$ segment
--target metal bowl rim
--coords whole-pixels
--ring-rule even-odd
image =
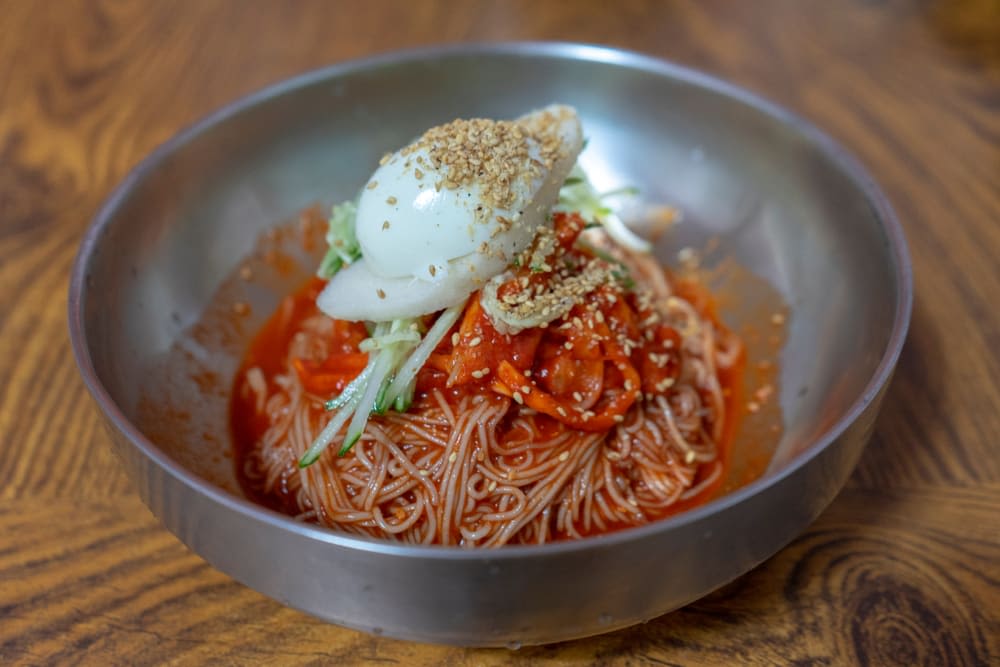
[[[610,547],[623,542],[635,541],[705,519],[742,502],[791,476],[834,442],[858,418],[891,377],[905,341],[910,322],[913,299],[913,275],[904,232],[888,200],[860,162],[824,132],[797,115],[752,92],[708,74],[652,56],[620,48],[581,43],[525,41],[439,45],[387,52],[318,68],[265,87],[227,104],[178,132],[138,163],[100,206],[83,237],[72,270],[68,296],[69,331],[73,353],[87,389],[112,424],[154,464],[186,487],[229,509],[275,527],[336,546],[387,555],[443,559],[499,561]],[[878,366],[862,393],[834,423],[780,471],[758,479],[726,495],[679,514],[641,526],[579,540],[535,545],[512,545],[489,551],[437,545],[405,545],[375,538],[351,536],[320,526],[307,524],[234,495],[197,476],[170,458],[124,415],[96,375],[84,330],[83,315],[87,270],[107,226],[135,186],[154,172],[167,157],[211,128],[266,101],[327,80],[388,65],[471,55],[540,57],[622,66],[695,85],[743,104],[790,127],[839,167],[865,195],[888,238],[897,288],[892,332]]]

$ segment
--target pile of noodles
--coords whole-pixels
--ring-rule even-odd
[[[416,399],[407,412],[371,416],[362,438],[343,456],[333,446],[312,465],[301,469],[297,463],[331,416],[323,407],[330,395],[310,390],[302,359],[318,365],[354,343],[342,324],[314,310],[280,324],[291,328],[282,369],[269,375],[259,366],[247,367],[238,379],[237,392],[265,425],[242,458],[244,478],[256,494],[268,497],[294,515],[347,532],[416,543],[490,547],[577,538],[642,524],[664,517],[717,485],[723,473],[728,391],[722,379],[739,361],[743,351],[739,339],[720,325],[707,307],[682,291],[651,259],[615,249],[616,257],[628,270],[634,286],[595,298],[617,299],[645,317],[632,325],[641,333],[638,347],[626,349],[625,363],[638,370],[669,366],[669,378],[643,378],[633,403],[606,428],[580,430],[561,422],[558,413],[543,414],[514,387],[505,387],[495,364],[486,377],[459,384],[449,360],[470,350],[462,327],[488,327],[474,294],[454,335],[445,340],[421,376]],[[579,309],[530,334],[551,350],[594,322],[581,322]],[[602,377],[617,388],[603,388],[608,405],[633,386],[609,365]],[[520,360],[522,381],[537,378],[540,361]],[[661,359],[649,354],[647,342],[660,344]],[[669,340],[654,340],[656,331],[667,332]],[[584,398],[577,392],[566,401]]]

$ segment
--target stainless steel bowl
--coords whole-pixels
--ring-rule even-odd
[[[84,380],[104,415],[118,453],[144,500],[169,530],[215,567],[268,596],[337,624],[401,638],[467,645],[515,645],[571,639],[624,627],[676,609],[746,572],[786,545],[827,506],[852,470],[867,439],[905,337],[912,301],[912,276],[902,231],[882,193],[853,158],[811,125],[747,92],[693,71],[629,52],[571,44],[516,44],[449,47],[393,54],[334,66],[275,86],[231,105],[168,141],[133,171],[99,211],[81,246],[70,286],[69,317],[73,346]],[[460,116],[512,117],[556,100],[579,108],[590,140],[586,163],[601,185],[638,184],[648,199],[679,204],[687,216],[673,242],[694,244],[717,235],[729,255],[778,288],[793,311],[782,359],[780,400],[786,429],[775,461],[766,476],[709,504],[656,524],[577,542],[484,551],[409,546],[344,536],[270,511],[241,498],[221,451],[229,447],[224,392],[164,386],[165,394],[187,405],[211,437],[194,437],[189,423],[158,431],[141,426],[142,395],[152,371],[250,249],[257,234],[313,202],[332,202],[352,197],[384,151],[400,146],[427,127]],[[232,337],[241,343],[279,295],[252,294],[255,316]],[[237,364],[236,352],[206,360],[224,379]]]

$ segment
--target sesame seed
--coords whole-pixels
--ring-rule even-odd
[[[425,173],[418,168],[414,170],[414,174],[415,178],[419,180],[423,178],[424,174]]]
[[[371,190],[375,189],[378,185],[378,183],[376,180],[372,180],[366,185],[366,189]]]
[[[613,421],[617,423],[622,423],[624,420],[624,416],[620,415],[614,415],[613,417]]]
[[[419,471],[419,475],[424,476],[428,476],[430,473],[430,471],[426,469],[420,469]]]
[[[582,402],[583,398],[582,394],[578,391],[574,391],[572,395],[574,399],[578,402]]]
[[[560,416],[565,417],[567,416],[567,413],[565,409],[561,406],[557,406],[556,411]]]
[[[771,318],[772,323],[778,326],[784,324],[785,320],[785,316],[781,313],[774,313]]]
[[[685,452],[684,459],[687,464],[693,463],[696,457],[694,451],[689,450]]]
[[[437,272],[437,271],[436,267],[432,264],[431,264],[428,269],[431,276],[435,276]]]
[[[518,392],[514,391],[512,396],[513,400],[517,403],[519,404],[523,404],[524,403],[522,395]]]
[[[379,287],[376,291],[378,298],[382,299],[386,299],[386,295],[385,291],[380,288]]]
[[[477,336],[472,339],[468,343],[470,347],[475,347],[481,344],[482,340],[482,338]]]
[[[460,334],[456,332],[457,333],[453,333],[451,337],[451,341],[453,346],[457,346],[459,344],[460,340]]]
[[[458,120],[428,130],[413,144],[402,150],[404,154],[418,150],[426,151],[430,163],[442,172],[442,178],[434,187],[452,189],[477,183],[483,201],[491,208],[508,208],[516,198],[515,186],[519,181],[534,178],[530,161],[532,144],[536,146],[542,165],[548,168],[562,155],[563,148],[558,138],[558,128],[561,119],[554,114],[544,114],[529,121],[497,121],[484,119]],[[417,155],[417,164],[424,164],[423,156]]]
[[[393,196],[389,196],[386,200],[387,205],[393,205],[397,204],[397,198]]]
[[[569,452],[564,451],[559,455],[558,459],[563,462],[569,459]]]
[[[528,385],[523,385],[520,387],[520,391],[524,394],[530,394],[531,392],[531,387]]]
[[[386,221],[384,221],[382,225],[382,229],[383,231],[389,229],[390,227],[390,223],[387,219]]]
[[[491,480],[491,481],[488,487],[488,490],[492,492],[496,488],[497,484],[496,480]]]
[[[657,392],[662,392],[674,385],[674,379],[669,377],[661,381],[656,384],[655,388]]]
[[[480,373],[484,376],[488,375],[491,371],[491,369],[487,367],[483,367],[485,368],[480,369]]]
[[[532,373],[532,369],[528,369],[524,371],[525,378],[526,377],[531,377]]]

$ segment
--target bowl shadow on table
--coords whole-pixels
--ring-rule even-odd
[[[936,405],[941,385],[932,381],[931,359],[937,365],[941,359],[939,334],[919,300],[915,302],[909,335],[898,364],[894,379],[886,394],[874,434],[846,488],[807,532],[759,567],[692,604],[644,623],[605,635],[551,645],[525,648],[517,655],[530,661],[547,657],[598,656],[605,658],[663,651],[700,655],[711,660],[749,660],[749,650],[788,659],[810,659],[806,646],[796,648],[795,643],[815,634],[835,633],[850,625],[852,607],[843,600],[819,600],[822,590],[801,576],[812,553],[813,532],[825,531],[824,517],[837,516],[830,521],[841,524],[845,516],[861,527],[880,523],[878,515],[891,515],[896,496],[881,493],[877,504],[851,501],[851,493],[890,489],[893,481],[909,481],[905,476],[909,451],[903,451],[905,437],[883,435],[909,423],[911,428],[933,428],[942,416],[927,409],[918,425],[914,423],[914,406]],[[841,647],[856,656],[867,652],[865,647],[852,645]],[[933,376],[940,377],[940,367],[934,368]],[[838,640],[851,643],[850,636]]]

